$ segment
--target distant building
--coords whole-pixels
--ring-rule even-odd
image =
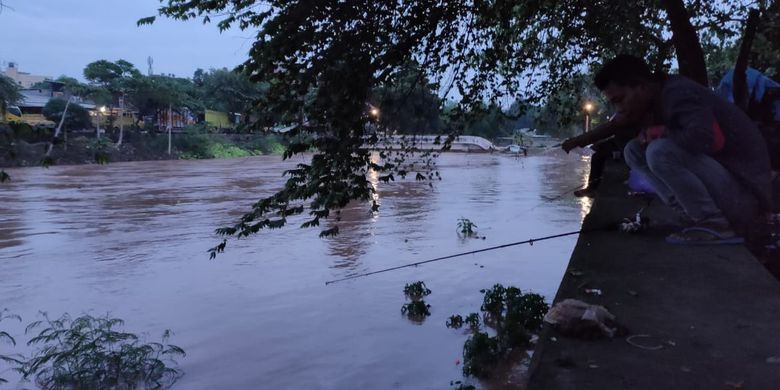
[[[36,83],[45,81],[51,78],[45,76],[33,75],[29,73],[25,72],[20,72],[18,69],[18,64],[13,62],[9,62],[7,69],[4,70],[3,74],[7,76],[16,82],[21,88],[25,89],[29,88]]]

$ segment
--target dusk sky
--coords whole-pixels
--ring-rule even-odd
[[[151,56],[154,62],[153,69],[155,73],[172,73],[178,76],[191,77],[195,69],[232,67],[243,62],[252,43],[253,32],[234,29],[220,34],[214,23],[205,25],[196,20],[182,22],[159,17],[153,25],[137,27],[136,22],[139,18],[156,15],[160,2],[156,0],[2,0],[7,7],[0,14],[0,35],[2,42],[0,49],[0,64],[4,70],[8,62],[16,62],[20,71],[55,78],[62,74],[82,79],[84,65],[99,59],[115,60],[124,59],[134,64],[143,74],[147,72],[147,57]]]

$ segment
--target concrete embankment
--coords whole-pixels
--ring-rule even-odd
[[[668,230],[651,229],[642,233],[632,235],[615,231],[595,231],[581,234],[554,302],[572,298],[605,306],[629,331],[630,339],[625,336],[610,339],[588,340],[565,337],[550,328],[544,329],[531,363],[529,389],[780,389],[780,284],[744,246],[689,247],[666,244],[663,239]],[[610,165],[604,184],[582,228],[591,229],[614,223],[635,214],[648,201],[625,196],[625,170]],[[670,218],[670,212],[657,201],[652,201],[643,214],[658,221]],[[601,296],[586,294],[585,289],[600,289]]]

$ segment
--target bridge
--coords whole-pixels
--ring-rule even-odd
[[[413,147],[420,150],[433,150],[440,149],[447,138],[447,135],[390,135],[381,137],[377,143],[375,148],[389,148],[393,150],[400,150],[406,148]],[[455,138],[451,145],[450,151],[465,152],[491,152],[507,149],[495,145],[487,139],[477,136],[462,135]],[[437,138],[439,141],[438,145],[436,142]]]

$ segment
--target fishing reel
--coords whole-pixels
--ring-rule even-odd
[[[638,233],[644,230],[649,224],[649,218],[645,217],[641,215],[644,209],[645,208],[641,208],[635,215],[634,219],[624,218],[622,222],[620,222],[618,227],[620,231],[625,233],[634,234]]]

